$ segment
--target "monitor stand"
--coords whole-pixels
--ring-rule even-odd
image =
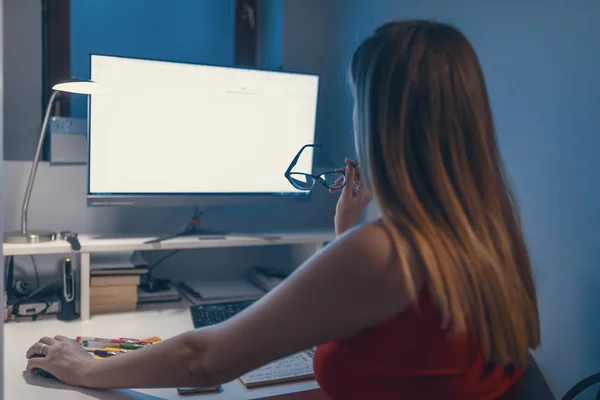
[[[199,240],[224,240],[228,237],[243,237],[256,238],[266,240],[276,240],[281,238],[275,235],[266,235],[243,233],[237,233],[201,228],[200,225],[200,218],[202,214],[196,207],[194,214],[186,225],[179,230],[172,234],[163,236],[144,242],[144,244],[153,244],[180,237],[191,236],[199,236]]]

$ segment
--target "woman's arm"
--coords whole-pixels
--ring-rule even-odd
[[[96,388],[131,388],[187,386],[206,386],[229,381],[271,361],[287,356],[315,345],[342,338],[382,323],[403,309],[408,302],[402,290],[402,279],[389,236],[383,227],[373,224],[348,232],[309,260],[274,290],[236,316],[220,324],[188,332],[145,349],[100,360],[87,361],[78,368],[79,378],[73,384]],[[52,355],[63,350],[52,350],[53,345],[48,348],[49,354],[44,358],[30,360],[30,368],[42,368],[62,379],[60,365],[74,364],[71,355]],[[57,349],[70,346],[59,343]]]

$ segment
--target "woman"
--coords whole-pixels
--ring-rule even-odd
[[[482,71],[474,51],[462,33],[447,25],[423,20],[385,24],[361,45],[353,56],[350,75],[355,102],[354,120],[356,143],[365,174],[346,159],[347,180],[359,185],[345,184],[336,211],[335,223],[338,239],[309,260],[279,287],[242,313],[219,325],[187,332],[151,347],[97,362],[71,340],[60,336],[42,339],[27,352],[29,371],[40,367],[68,384],[96,388],[206,386],[226,382],[271,361],[316,345],[315,374],[323,390],[334,399],[490,399],[503,395],[520,377],[530,349],[538,346],[540,338],[538,313],[528,254],[519,223],[518,215],[504,176]],[[355,228],[358,218],[373,193],[382,213],[381,220]],[[41,348],[44,358],[33,357]]]

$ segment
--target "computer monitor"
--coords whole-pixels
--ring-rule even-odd
[[[295,189],[283,175],[291,161],[303,145],[314,142],[319,79],[318,75],[194,64],[91,54],[91,79],[97,83],[102,91],[89,97],[88,206],[164,206],[226,204],[285,197],[292,198],[306,196],[311,192]],[[310,147],[303,154],[294,171],[313,173],[313,151]]]

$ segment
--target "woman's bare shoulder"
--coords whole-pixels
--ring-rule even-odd
[[[401,230],[394,230],[380,218],[371,222],[355,228],[339,239],[346,240],[345,246],[351,246],[364,255],[365,259],[372,261],[364,266],[371,269],[376,268],[382,278],[387,280],[394,285],[400,284],[404,286],[406,279],[414,279],[417,286],[422,283],[424,274],[413,249],[410,245],[408,240]]]
[[[403,241],[399,243],[391,234],[389,230],[381,220],[377,220],[372,222],[359,226],[349,231],[340,237],[340,245],[347,247],[351,247],[356,253],[360,253],[362,259],[369,261],[365,267],[374,268],[381,268],[388,271],[391,267],[393,271],[399,262],[398,250],[406,247]]]

